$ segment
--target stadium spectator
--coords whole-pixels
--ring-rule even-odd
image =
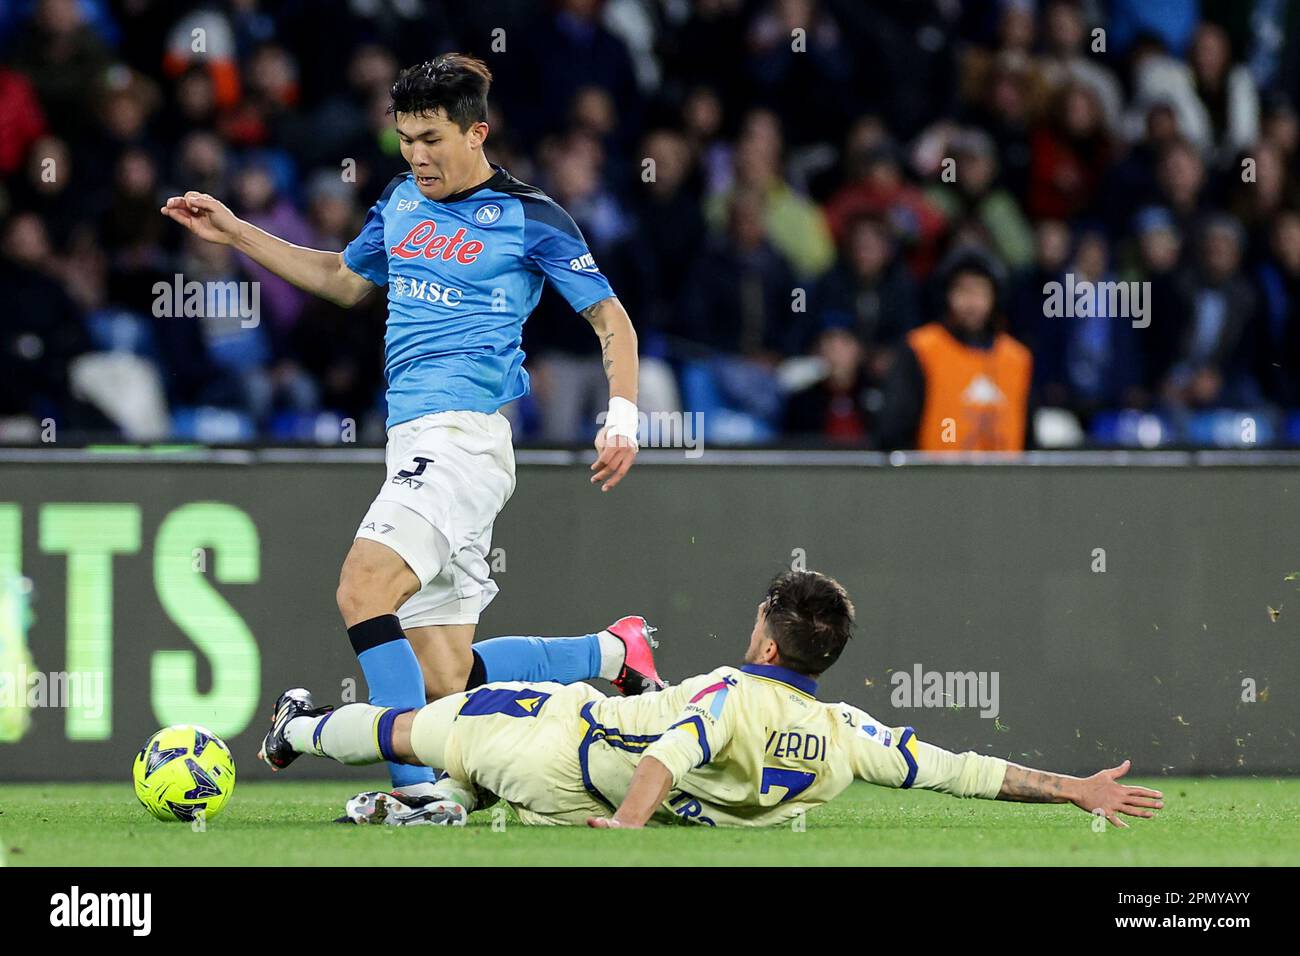
[[[114,168],[113,187],[106,210],[100,221],[98,232],[105,248],[114,253],[129,253],[141,247],[155,248],[159,246],[164,225],[157,216],[149,215],[157,206],[156,197],[159,190],[158,173],[153,159],[149,152],[140,148],[131,148],[122,153]]]
[[[1271,259],[1261,270],[1265,323],[1262,336],[1264,343],[1263,354],[1269,358],[1263,365],[1261,378],[1268,397],[1280,405],[1293,408],[1300,405],[1300,213],[1292,209],[1281,213],[1273,227]]]
[[[1119,80],[1105,62],[1092,55],[1093,39],[1088,28],[1080,0],[1051,0],[1044,9],[1046,52],[1039,65],[1045,80],[1052,88],[1061,88],[1077,82],[1092,90],[1101,109],[1106,127],[1113,133],[1120,131],[1123,120],[1123,93]]]
[[[1035,70],[1029,57],[1022,52],[1004,51],[995,55],[977,50],[966,56],[961,95],[964,105],[961,115],[967,123],[988,133],[995,143],[1001,184],[1023,205],[1028,184],[1031,159],[1030,130],[1048,94],[1048,85]]]
[[[46,120],[31,82],[21,73],[0,65],[0,177],[10,176],[20,169],[29,149],[46,132]]]
[[[311,241],[313,248],[317,248],[341,251],[356,233],[360,217],[356,202],[355,191],[350,184],[342,181],[335,171],[321,168],[310,176],[305,189],[309,229],[313,237]]]
[[[791,308],[791,291],[796,284],[790,268],[769,241],[766,220],[767,197],[756,189],[734,192],[729,205],[726,233],[712,238],[692,272],[679,313],[681,323],[676,331],[681,338],[721,353],[774,362],[777,357],[797,352],[804,336]]]
[[[522,47],[520,56],[503,58],[495,87],[520,133],[534,142],[549,134],[558,133],[569,115],[575,98],[584,87],[595,86],[608,92],[613,101],[618,122],[617,138],[621,142],[633,140],[640,128],[642,103],[632,59],[626,45],[601,22],[599,0],[558,0],[550,14],[541,17],[515,39]]]
[[[1189,57],[1197,95],[1205,112],[1209,130],[1211,148],[1216,161],[1221,164],[1229,162],[1240,152],[1256,142],[1259,132],[1259,99],[1254,80],[1244,64],[1233,64],[1228,34],[1220,25],[1203,22],[1196,30]]]
[[[640,315],[650,284],[647,274],[650,264],[633,215],[602,179],[603,147],[589,132],[577,131],[551,139],[542,147],[547,192],[574,218],[601,269],[619,291],[620,300],[631,313]],[[559,443],[586,442],[596,434],[595,416],[605,409],[608,396],[607,378],[600,356],[591,351],[590,331],[559,296],[547,288],[529,322],[530,334],[526,340],[532,359],[530,367],[541,408],[541,434],[548,441]],[[648,412],[675,407],[674,396],[664,392],[658,366],[644,361],[640,370],[638,408]]]
[[[1270,98],[1264,111],[1261,127],[1261,138],[1280,150],[1285,164],[1289,168],[1296,167],[1297,149],[1300,144],[1300,121],[1290,100],[1285,94],[1277,93]]]
[[[238,104],[228,109],[222,119],[223,130],[228,139],[237,145],[255,147],[275,147],[299,154],[312,138],[311,131],[301,129],[296,110],[301,96],[298,82],[296,60],[279,45],[268,44],[259,48],[250,59],[243,94]]]
[[[1105,171],[1115,157],[1111,137],[1106,128],[1095,90],[1087,84],[1075,81],[1060,89],[1053,97],[1047,116],[1031,134],[1031,161],[1027,202],[1029,214],[1037,218],[1068,218],[1087,211],[1096,203]]]
[[[1087,283],[1094,291],[1085,309],[1070,309],[1066,315],[1048,315],[1044,308],[1039,311],[1040,330],[1034,339],[1039,358],[1034,364],[1036,394],[1043,405],[1067,409],[1085,423],[1101,408],[1144,407],[1147,399],[1141,394],[1142,364],[1138,330],[1133,323],[1146,320],[1135,315],[1139,305],[1130,297],[1114,300],[1100,290],[1119,279],[1112,270],[1110,247],[1103,233],[1092,228],[1081,233],[1065,273],[1073,279],[1063,293]]]
[[[1182,328],[1183,288],[1186,269],[1182,264],[1183,238],[1168,211],[1161,207],[1147,207],[1136,216],[1134,231],[1138,240],[1138,257],[1134,279],[1148,284],[1149,325],[1141,333],[1143,360],[1143,383],[1149,389],[1164,379],[1174,361],[1178,332]]]
[[[314,238],[312,230],[305,219],[281,191],[273,172],[270,157],[260,156],[254,159],[237,174],[234,183],[234,208],[242,219],[291,243],[308,246]],[[306,293],[241,254],[236,254],[240,271],[259,284],[263,316],[269,323],[268,331],[278,336],[286,335],[292,329],[308,298]]]
[[[851,115],[852,87],[851,55],[844,45],[843,33],[832,10],[816,0],[770,0],[751,22],[748,39],[748,73],[759,101],[780,116],[788,118],[786,133],[792,145],[799,146],[824,141],[829,131],[842,128]]]
[[[1158,170],[1165,151],[1179,141],[1177,121],[1169,104],[1161,102],[1152,105],[1146,113],[1142,135],[1127,145],[1106,172],[1102,190],[1102,207],[1100,211],[1111,236],[1123,236],[1129,229],[1134,211],[1150,203],[1159,190]]]
[[[968,129],[953,137],[946,152],[953,158],[951,182],[943,180],[927,192],[927,197],[942,211],[958,244],[966,243],[988,244],[1009,268],[1018,269],[1028,264],[1032,257],[1033,239],[1032,230],[1019,205],[1009,192],[999,187],[996,148],[992,138],[981,130]]]
[[[680,29],[662,37],[666,47],[664,76],[669,92],[689,103],[693,92],[706,91],[715,104],[742,102],[746,92],[745,43],[747,20],[744,0],[698,0],[693,3]]]
[[[818,337],[815,352],[824,364],[824,378],[788,397],[784,414],[783,431],[789,435],[802,438],[815,437],[831,443],[865,447],[872,427],[872,390],[865,364],[866,355],[861,342],[849,329],[831,323]]]
[[[1175,140],[1166,146],[1160,157],[1157,169],[1157,183],[1162,204],[1168,208],[1181,232],[1187,234],[1195,232],[1206,212],[1206,198],[1205,193],[1207,178],[1205,166],[1198,151],[1184,140]]]
[[[712,237],[693,270],[680,307],[675,334],[682,343],[681,354],[697,363],[689,377],[698,384],[684,383],[684,405],[689,409],[707,412],[718,407],[732,409],[759,422],[771,421],[779,411],[775,370],[781,359],[795,354],[807,337],[801,315],[792,310],[792,294],[797,282],[787,263],[768,240],[765,213],[767,195],[755,189],[741,189],[731,195],[726,233]]]
[[[682,127],[695,161],[700,168],[705,192],[711,195],[725,190],[732,181],[733,147],[723,137],[724,109],[716,90],[702,85],[691,91],[682,105]]]
[[[735,195],[739,191],[751,191],[761,197],[765,239],[788,263],[799,278],[814,279],[828,269],[833,261],[834,249],[823,213],[813,202],[795,192],[785,180],[782,169],[783,140],[779,120],[768,110],[755,110],[746,117],[734,155],[734,183],[727,189],[709,196],[706,201],[706,217],[715,233],[727,226]]]
[[[1036,338],[1042,329],[1042,319],[1047,283],[1062,281],[1074,241],[1069,226],[1061,219],[1044,219],[1037,224],[1034,235],[1034,257],[1030,264],[1011,276],[1009,285],[1008,306],[1008,332],[1038,355],[1041,350]]]
[[[1163,385],[1166,400],[1176,408],[1209,408],[1218,405],[1245,407],[1257,405],[1262,399],[1261,388],[1253,377],[1259,300],[1254,286],[1240,270],[1245,238],[1241,224],[1228,215],[1218,214],[1206,220],[1199,233],[1195,269],[1188,276],[1184,286],[1184,322],[1178,336],[1178,346],[1173,365]]]
[[[219,136],[212,132],[200,130],[187,135],[180,140],[171,177],[172,181],[181,181],[193,184],[195,190],[215,195],[224,193],[229,180],[231,156],[224,146]]]
[[[897,146],[889,139],[878,139],[871,133],[872,125],[860,123],[854,129],[849,155],[846,159],[846,183],[827,201],[826,218],[836,242],[842,242],[850,220],[862,215],[882,216],[890,222],[905,250],[905,256],[914,277],[922,278],[929,272],[936,260],[940,243],[947,230],[947,223],[941,210],[927,198],[922,190],[904,178],[904,170]]]
[[[303,369],[318,385],[320,406],[358,423],[357,434],[372,440],[383,435],[382,395],[383,387],[383,341],[386,306],[383,296],[374,295],[355,308],[346,309],[317,297],[312,297],[292,330],[290,344]]]
[[[1127,123],[1132,136],[1139,134],[1151,107],[1164,104],[1174,114],[1179,134],[1200,152],[1208,154],[1213,144],[1209,118],[1196,92],[1194,75],[1186,63],[1168,54],[1155,38],[1147,36],[1139,42],[1131,56],[1132,94]]]
[[[822,326],[847,330],[857,338],[864,352],[863,360],[868,380],[877,387],[881,384],[905,335],[919,323],[919,310],[912,283],[897,255],[896,243],[889,225],[882,219],[864,216],[851,222],[839,263],[820,283],[815,298],[815,310]]]
[[[1001,268],[980,250],[959,249],[940,267],[945,311],[943,318],[909,332],[885,388],[878,435],[879,446],[886,449],[913,448],[925,451],[1018,451],[1025,448],[1033,358],[1024,346],[1000,329],[999,285],[1003,282]]]
[[[642,153],[654,162],[654,174],[636,194],[635,211],[647,255],[651,258],[650,271],[655,279],[643,326],[645,331],[666,329],[673,323],[673,314],[702,247],[706,230],[701,201],[701,185],[696,159],[685,136],[673,129],[658,129],[648,135],[643,144]]]
[[[1249,261],[1262,262],[1269,256],[1273,224],[1285,210],[1300,208],[1300,184],[1293,175],[1289,175],[1281,149],[1267,141],[1260,141],[1245,152],[1236,165],[1239,174],[1228,193],[1225,204],[1230,212],[1239,220],[1246,231],[1248,247],[1246,255]]]
[[[69,368],[74,359],[91,349],[81,309],[52,270],[53,253],[41,220],[33,213],[23,213],[11,218],[4,229],[0,255],[0,286],[5,296],[5,320],[0,326],[0,419],[23,419],[27,425],[8,421],[3,429],[29,441],[37,440],[39,423],[49,419],[59,426],[73,430],[107,424],[102,415],[72,396]]]
[[[233,28],[228,17],[219,11],[208,7],[184,14],[174,22],[167,36],[161,65],[164,76],[174,80],[196,66],[206,71],[211,79],[214,101],[221,110],[230,110],[238,106],[242,92],[238,53]]]
[[[91,115],[85,108],[87,90],[100,83],[112,62],[111,53],[103,39],[85,18],[82,5],[74,0],[39,0],[26,29],[12,45],[13,53],[11,65],[29,80],[39,96],[43,112],[53,131],[64,137],[77,140],[89,131]]]
[[[35,213],[41,218],[53,248],[57,250],[65,248],[78,227],[84,228],[87,220],[86,195],[73,187],[76,177],[76,168],[67,141],[53,136],[44,136],[31,144],[26,167],[10,180],[13,204],[20,210]]]

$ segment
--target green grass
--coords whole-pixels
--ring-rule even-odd
[[[0,787],[0,861],[10,866],[167,865],[684,865],[1099,865],[1122,866],[1231,865],[1295,865],[1300,863],[1300,779],[1166,779],[1138,781],[1164,791],[1167,809],[1155,820],[1133,820],[1129,829],[1094,833],[1088,816],[1069,806],[1036,806],[977,800],[961,801],[934,793],[891,791],[859,784],[806,818],[806,830],[712,830],[702,827],[668,827],[639,832],[596,831],[583,828],[526,828],[510,815],[495,829],[491,810],[475,815],[465,829],[355,827],[330,824],[348,796],[380,781],[293,782],[289,780],[241,785],[224,813],[199,834],[186,825],[154,822],[136,802],[128,784],[6,784]]]

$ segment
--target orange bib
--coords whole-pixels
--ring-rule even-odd
[[[1033,359],[1028,349],[1009,335],[998,333],[990,350],[971,347],[959,342],[941,323],[933,322],[911,331],[907,340],[917,357],[926,382],[925,396],[915,448],[928,451],[962,450],[1019,451],[1025,447],[1024,429]]]

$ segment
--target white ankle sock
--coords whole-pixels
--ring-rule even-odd
[[[626,655],[626,647],[623,641],[608,631],[604,630],[597,635],[600,647],[601,655],[600,677],[607,680],[616,679],[624,664]]]
[[[321,717],[298,717],[289,721],[285,733],[292,747],[300,753],[311,753],[329,757],[341,763],[355,765],[380,762],[384,759],[376,743],[375,723],[387,709],[363,703],[355,703],[343,706]],[[317,739],[316,731],[323,721],[324,725]]]

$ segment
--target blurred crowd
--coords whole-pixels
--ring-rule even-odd
[[[51,420],[66,433],[100,439],[298,442],[382,439],[382,295],[348,311],[305,294],[224,247],[201,243],[158,214],[162,198],[194,188],[218,196],[244,218],[298,245],[341,250],[401,162],[387,92],[399,68],[451,49],[480,55],[495,73],[488,158],[548,192],[574,217],[640,333],[646,411],[702,413],[706,439],[715,443],[994,448],[1095,445],[1300,445],[1300,128],[1294,100],[1300,75],[1300,10],[1284,0],[881,0],[224,0],[5,0],[0,22],[0,441],[35,442]],[[607,395],[596,341],[588,325],[549,290],[524,328],[534,394],[509,409],[520,442],[587,442]],[[177,311],[185,283],[259,282],[259,321]],[[1143,284],[1142,317],[1104,307],[1049,314],[1047,287],[1081,282]]]

